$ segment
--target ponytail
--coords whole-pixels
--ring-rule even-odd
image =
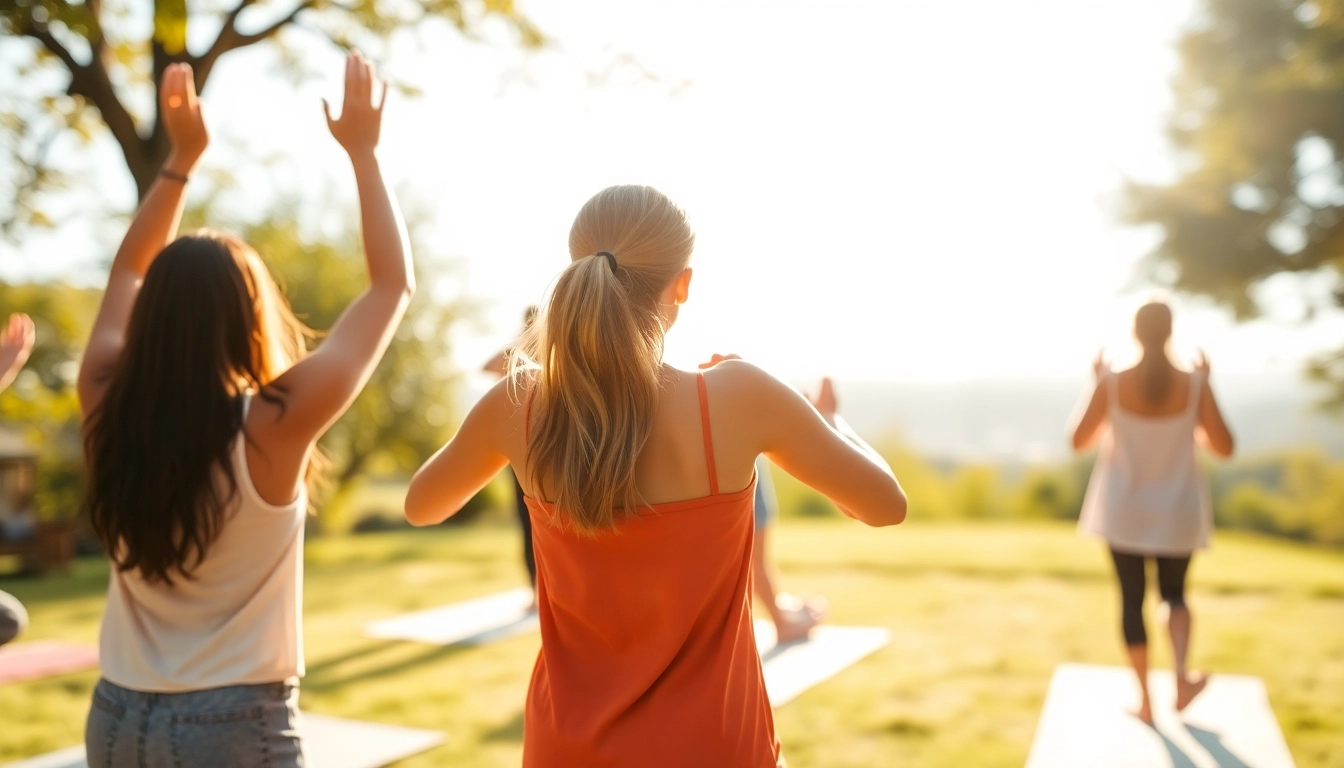
[[[1140,380],[1142,392],[1149,403],[1156,405],[1161,403],[1166,397],[1174,379],[1175,369],[1167,357],[1166,348],[1172,332],[1172,315],[1169,305],[1159,301],[1153,301],[1144,305],[1136,312],[1134,329],[1135,337],[1143,348],[1143,356],[1136,368]]]
[[[589,532],[614,526],[620,511],[632,512],[640,505],[634,470],[650,433],[659,398],[665,327],[659,300],[664,289],[687,267],[694,238],[683,212],[662,194],[648,187],[626,186],[606,189],[584,205],[570,232],[572,262],[558,278],[545,311],[526,332],[510,363],[510,379],[519,387],[523,373],[534,374],[528,456],[531,484],[576,530]]]

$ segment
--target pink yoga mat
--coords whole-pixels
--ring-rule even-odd
[[[0,685],[94,668],[98,665],[98,651],[96,647],[53,640],[41,640],[7,645],[0,648]]]

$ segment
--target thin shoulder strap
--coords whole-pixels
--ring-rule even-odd
[[[697,376],[703,437],[711,495],[719,496],[719,488],[716,471],[709,414],[707,392],[704,374],[700,372]]]

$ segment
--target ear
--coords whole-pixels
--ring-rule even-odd
[[[693,275],[693,268],[687,267],[676,277],[673,283],[675,294],[675,303],[679,305],[686,303],[689,297],[690,287]]]

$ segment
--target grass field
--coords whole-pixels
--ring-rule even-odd
[[[1052,668],[1060,661],[1119,663],[1117,600],[1103,549],[1057,524],[908,524],[894,529],[870,530],[843,520],[788,520],[776,527],[773,546],[789,590],[826,594],[832,601],[835,623],[890,627],[891,645],[777,711],[778,729],[792,768],[812,766],[1023,766]],[[517,586],[522,582],[515,531],[498,526],[332,537],[309,543],[305,602],[308,669],[301,705],[311,711],[445,730],[448,744],[402,766],[518,766],[520,759],[521,711],[538,637],[519,637],[482,648],[445,648],[362,638],[360,628],[365,621]],[[1299,768],[1344,767],[1344,553],[1225,533],[1194,567],[1191,602],[1196,612],[1194,663],[1203,668],[1261,676]],[[0,688],[0,763],[79,742],[94,672]],[[28,605],[34,621],[30,636],[95,641],[106,579],[102,563],[83,560],[69,577],[0,580]],[[1165,642],[1157,643],[1156,664],[1169,665]]]

